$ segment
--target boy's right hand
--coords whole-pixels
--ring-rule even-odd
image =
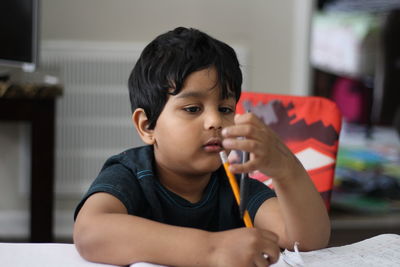
[[[210,266],[216,266],[220,267],[225,266],[235,266],[239,267],[258,266],[262,266],[264,267],[276,262],[279,259],[280,249],[278,245],[278,236],[272,232],[265,230],[254,228],[241,228],[220,232],[212,233],[211,238],[212,246]]]

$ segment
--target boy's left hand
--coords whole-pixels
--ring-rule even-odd
[[[235,115],[235,125],[227,127],[222,130],[223,142],[223,147],[228,150],[242,150],[250,153],[250,157],[249,161],[243,164],[231,164],[231,171],[234,173],[249,173],[257,170],[275,179],[281,180],[295,175],[296,171],[304,172],[304,168],[296,157],[281,140],[276,133],[272,130],[261,120],[255,115],[251,113],[246,113],[241,115]]]

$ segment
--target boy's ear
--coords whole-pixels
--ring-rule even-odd
[[[142,108],[137,108],[133,113],[132,117],[132,121],[138,133],[141,138],[146,144],[153,145],[155,142],[153,134],[153,130],[148,129],[149,122],[147,116],[145,112]]]

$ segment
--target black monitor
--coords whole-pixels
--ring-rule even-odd
[[[0,66],[4,69],[7,67],[16,67],[26,71],[34,71],[38,64],[38,50],[39,38],[38,33],[39,25],[39,18],[38,14],[39,10],[39,0],[1,0],[0,5],[0,32],[1,36],[0,40]]]

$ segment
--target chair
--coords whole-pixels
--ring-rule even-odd
[[[288,147],[297,157],[304,166],[325,202],[327,209],[329,209],[333,183],[339,135],[341,127],[341,114],[336,104],[332,101],[323,97],[305,96],[296,96],[249,92],[243,92],[237,106],[237,113],[241,114],[248,110],[259,117],[273,130],[277,133]],[[270,178],[259,172],[255,172],[250,175],[250,177],[257,179],[272,187]]]

